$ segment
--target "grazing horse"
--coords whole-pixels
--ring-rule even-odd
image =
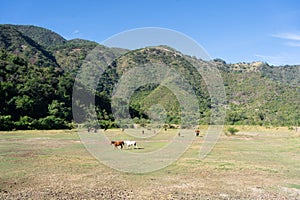
[[[124,141],[111,141],[111,145],[115,145],[113,146],[117,148],[119,146],[121,146],[121,150],[122,149],[124,145]]]
[[[124,142],[127,146],[128,149],[130,146],[136,147],[136,141],[124,141]]]
[[[200,132],[201,131],[197,129],[196,131],[195,129],[195,135],[198,136],[199,136]]]

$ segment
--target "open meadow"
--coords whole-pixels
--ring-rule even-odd
[[[143,174],[135,174],[120,172],[104,165],[93,157],[85,148],[75,130],[39,131],[22,131],[0,132],[0,199],[300,199],[300,132],[286,128],[272,128],[237,126],[240,131],[235,135],[228,136],[223,133],[214,148],[208,156],[201,161],[198,157],[206,127],[201,127],[201,137],[197,137],[191,146],[177,161],[165,168],[154,172]],[[165,145],[170,137],[177,134],[175,129],[166,131],[162,131],[152,140],[136,139],[139,149],[129,149],[125,148],[121,151],[131,151],[143,153],[152,151]],[[120,129],[113,129],[105,132],[110,139],[129,139]]]

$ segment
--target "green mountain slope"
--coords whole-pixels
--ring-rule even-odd
[[[261,68],[261,69],[263,76],[265,76],[269,78],[278,82],[285,83],[295,87],[300,86],[300,65],[290,66],[277,67],[266,65]]]
[[[24,35],[16,29],[13,27],[9,25],[0,25],[0,48],[5,50],[6,51],[14,54],[22,58],[31,64],[35,64],[34,65],[46,67],[51,66],[58,67],[54,56],[33,40],[29,37]]]
[[[286,83],[276,81],[267,77],[261,72],[254,72],[240,73],[232,72],[227,74],[224,76],[226,87],[227,97],[229,104],[229,108],[227,112],[227,123],[232,124],[262,125],[296,125],[299,123],[300,115],[299,108],[300,110],[300,87],[292,87]]]
[[[48,29],[47,29],[40,27],[29,25],[6,25],[16,29],[24,35],[31,38],[33,40],[40,45],[47,48],[47,47],[52,46],[61,45],[67,42],[68,41],[58,34]]]
[[[208,90],[203,78],[190,62],[196,63],[202,69],[212,65],[218,68],[223,78],[226,95],[226,124],[237,124],[275,126],[295,126],[300,124],[300,80],[300,65],[276,67],[261,62],[228,64],[219,58],[208,62],[184,55],[168,46],[148,47],[131,51],[117,48],[109,48],[90,41],[80,39],[68,40],[51,31],[43,28],[31,26],[5,25],[0,25],[0,130],[23,129],[45,129],[70,127],[72,120],[72,94],[74,89],[80,89],[83,97],[88,96],[95,97],[97,115],[102,128],[117,126],[114,122],[111,105],[111,97],[120,82],[130,74],[138,72],[135,67],[141,67],[149,70],[149,77],[155,77],[156,70],[150,71],[159,66],[163,69],[160,73],[165,76],[164,65],[179,76],[178,80],[169,78],[165,80],[176,83],[185,90],[192,90],[197,98],[201,124],[209,124],[212,104]],[[129,112],[136,122],[145,123],[151,116],[153,109],[166,112],[163,118],[164,122],[172,124],[181,123],[180,115],[185,115],[185,111],[180,109],[179,101],[169,88],[155,82],[149,83],[144,83],[141,78],[136,75],[131,77],[131,82],[140,84],[135,90],[130,98]],[[114,60],[99,78],[97,90],[90,89],[84,90],[90,84],[80,83],[73,88],[75,78],[80,68],[90,53],[100,59]],[[78,101],[74,108],[82,115],[81,123],[90,118],[85,111],[92,107],[85,101]],[[83,78],[86,82],[93,81],[93,76],[97,77],[100,69],[96,68],[88,72]],[[179,79],[185,80],[191,87],[183,86]],[[125,81],[123,87],[129,86]]]
[[[98,44],[94,42],[89,41],[85,40],[75,39],[74,40],[70,40],[62,44],[61,44],[54,46],[48,47],[48,49],[56,59],[57,62],[62,69],[68,71],[76,71],[82,64],[82,63],[89,52],[93,50]]]
[[[124,73],[133,68],[136,67],[151,65],[158,66],[165,66],[177,73],[180,78],[187,80],[193,91],[196,95],[198,99],[199,105],[198,105],[201,112],[201,122],[206,121],[208,116],[204,113],[208,113],[210,102],[208,93],[202,77],[192,65],[186,60],[182,54],[169,48],[161,46],[157,47],[149,47],[128,52],[116,60],[114,72],[110,74],[118,74],[114,77],[121,77]],[[168,123],[180,123],[180,114],[186,111],[180,110],[179,103],[171,90],[162,85],[153,84],[151,85],[144,85],[141,81],[141,86],[132,97],[131,102],[133,108],[141,113],[149,111],[150,108],[158,104],[164,107],[167,113]],[[110,79],[111,83],[103,82],[99,83],[105,86],[109,86],[108,90],[112,90],[112,83],[118,81]],[[174,84],[175,89],[179,85]],[[162,75],[167,72],[161,71]]]

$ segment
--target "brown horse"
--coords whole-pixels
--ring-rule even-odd
[[[197,136],[199,136],[200,132],[201,131],[197,129],[198,130],[195,130],[196,137]]]
[[[122,149],[124,145],[124,141],[111,141],[111,145],[115,145],[113,146],[117,148],[119,146],[121,146],[121,150]]]

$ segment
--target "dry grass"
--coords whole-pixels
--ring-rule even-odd
[[[163,169],[155,172],[144,174],[131,174],[119,172],[101,164],[88,153],[80,142],[79,138],[75,131],[26,131],[6,132],[0,133],[0,199],[26,199],[30,198],[37,199],[68,199],[72,198],[79,199],[201,199],[300,199],[300,134],[285,128],[278,128],[266,129],[262,127],[235,127],[241,131],[234,136],[228,136],[222,135],[212,152],[203,160],[198,159],[199,149],[203,141],[203,137],[198,137],[191,146],[178,161]],[[130,137],[118,130],[109,130],[106,134],[112,138],[126,139]],[[138,143],[147,150],[158,148],[165,143],[149,142],[144,142],[142,140]],[[177,132],[173,130],[156,135],[158,141],[166,140]],[[206,127],[201,127],[203,135]]]

